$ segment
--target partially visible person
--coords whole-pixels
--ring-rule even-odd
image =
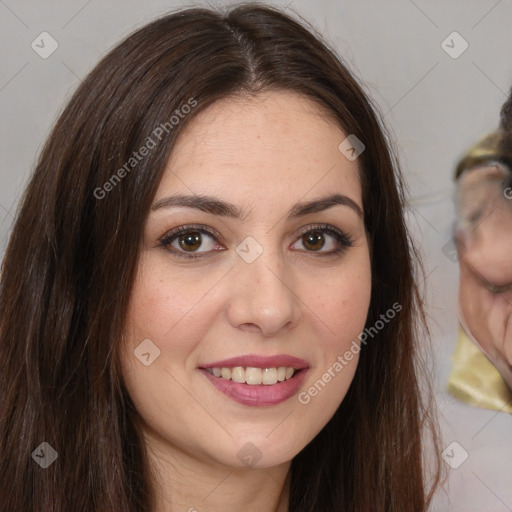
[[[456,203],[457,217],[454,233],[460,268],[459,301],[459,336],[454,358],[454,364],[448,385],[449,391],[457,397],[475,406],[512,412],[512,238],[510,234],[512,227],[512,194],[508,193],[511,173],[508,153],[504,146],[506,132],[501,128],[483,138],[462,156],[456,167],[455,178],[457,185]]]

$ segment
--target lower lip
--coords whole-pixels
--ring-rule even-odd
[[[272,385],[251,385],[244,383],[240,383],[214,376],[208,370],[201,368],[201,371],[217,389],[237,402],[251,406],[269,406],[276,405],[290,398],[297,393],[307,373],[308,369],[302,369],[296,372],[292,378]]]

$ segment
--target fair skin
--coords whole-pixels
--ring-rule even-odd
[[[357,161],[350,162],[337,148],[346,136],[312,101],[290,92],[266,92],[250,98],[242,97],[219,100],[192,120],[177,140],[152,205],[162,205],[149,213],[137,275],[128,312],[123,370],[128,391],[140,415],[154,477],[157,499],[155,512],[243,510],[247,512],[287,512],[289,473],[292,458],[318,434],[335,412],[347,392],[357,366],[358,354],[306,404],[299,402],[297,394],[308,390],[357,339],[366,322],[371,290],[371,274],[368,242],[362,215],[362,194]],[[247,354],[270,356],[286,354],[308,361],[304,380],[293,395],[276,405],[243,405],[222,392],[206,378],[201,365]],[[165,198],[177,195],[208,195],[242,209],[241,219],[184,206],[165,206]],[[291,207],[334,194],[343,195],[348,201],[295,217],[287,217]],[[160,356],[147,367],[132,352],[146,338],[160,349]],[[235,249],[250,235],[264,251],[249,264]],[[167,240],[167,248],[159,241],[175,228],[189,225],[197,243],[183,245],[185,234]],[[349,236],[350,247],[338,241],[332,233],[317,224],[325,224]],[[258,460],[250,468],[237,453],[246,449]],[[214,230],[220,237],[198,232],[199,224]],[[197,255],[193,260],[176,253]]]
[[[458,181],[459,199],[458,205],[459,227],[456,232],[459,253],[460,275],[459,298],[461,320],[468,333],[479,346],[501,374],[508,386],[512,389],[512,239],[510,235],[512,224],[512,202],[503,195],[502,182],[507,171],[499,167],[491,165],[465,171]]]

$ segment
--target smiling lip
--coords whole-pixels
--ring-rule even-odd
[[[309,365],[306,360],[286,355],[280,355],[268,357],[253,355],[236,357],[200,366],[200,370],[205,376],[218,390],[239,403],[251,406],[267,406],[276,405],[292,397],[299,389],[308,373]],[[212,375],[207,369],[217,367],[238,367],[236,366],[263,368],[270,368],[283,366],[297,369],[292,378],[273,385],[251,385],[244,383],[239,383]]]
[[[235,357],[199,366],[203,369],[218,367],[243,367],[270,368],[283,366],[286,367],[292,367],[298,370],[309,368],[308,362],[302,359],[284,354],[267,357],[255,355],[250,355]]]
[[[296,372],[292,378],[273,385],[251,385],[244,383],[238,383],[231,380],[228,380],[212,375],[204,368],[200,370],[217,389],[234,400],[242,404],[252,406],[267,406],[276,405],[292,397],[298,390],[302,384],[309,369],[303,369]]]

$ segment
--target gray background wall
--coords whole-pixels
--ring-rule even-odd
[[[411,193],[408,220],[423,253],[428,274],[426,285],[431,324],[436,351],[436,390],[441,411],[445,445],[455,440],[470,454],[467,461],[456,470],[451,470],[445,497],[438,502],[437,510],[502,512],[512,510],[512,416],[468,407],[450,398],[444,391],[456,338],[458,267],[441,251],[449,239],[453,217],[451,172],[456,159],[475,139],[497,127],[499,109],[512,82],[512,0],[506,0],[418,0],[360,1],[338,0],[286,0],[273,3],[293,10],[311,22],[333,43],[350,67],[362,80],[384,116],[386,124],[394,134]],[[202,4],[167,0],[136,1],[132,0],[47,0],[0,0],[0,258],[4,252],[16,205],[29,176],[40,148],[59,112],[80,81],[113,44],[136,28],[171,9]],[[30,45],[45,30],[58,42],[58,49],[45,60]],[[209,2],[212,6],[238,3],[233,2]],[[45,39],[44,52],[51,48],[49,39]],[[463,37],[452,36],[442,43],[454,30]],[[467,43],[467,49],[458,55]]]

